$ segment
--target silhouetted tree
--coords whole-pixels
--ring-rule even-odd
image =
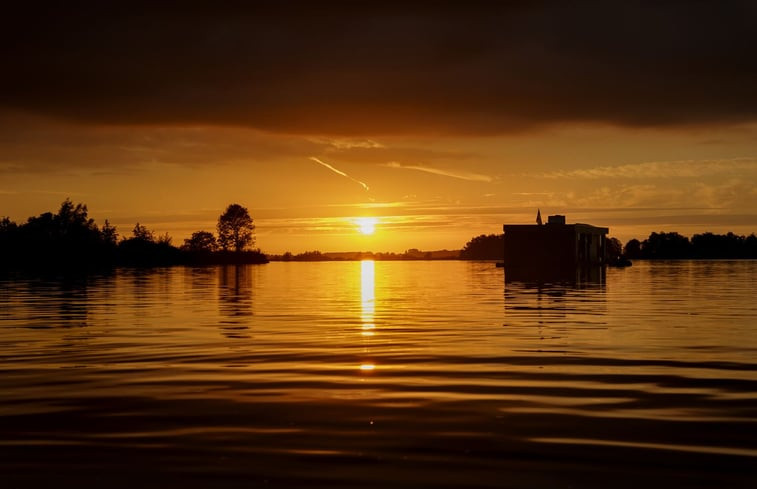
[[[324,261],[328,259],[319,251],[315,250],[316,251],[307,251],[296,255],[292,258],[296,261]]]
[[[1,219],[0,220],[0,233],[8,232],[12,229],[16,229],[17,228],[17,224],[11,220],[10,219],[10,218],[6,216]]]
[[[140,225],[138,221],[132,231],[133,235],[133,239],[135,239],[150,242],[154,242],[155,240],[154,233],[145,226]]]
[[[5,217],[0,220],[0,267],[4,268],[16,255],[19,244],[17,235],[18,231],[18,226],[15,222],[11,221],[9,217]]]
[[[18,230],[18,226],[15,222],[11,221],[9,217],[3,217],[0,221],[0,247],[3,243],[7,244],[15,240],[15,234]]]
[[[197,231],[192,234],[190,238],[186,239],[182,248],[183,249],[190,252],[209,253],[216,251],[218,247],[215,236],[211,232],[203,231]]]
[[[183,263],[213,264],[217,263],[252,264],[268,263],[267,257],[258,250],[235,253],[214,253],[214,236],[210,233],[195,235],[200,249],[210,249],[209,253],[193,253],[188,250],[180,250],[171,244],[172,238],[166,233],[159,236],[145,226],[136,222],[130,237],[119,240],[117,229],[106,220],[101,231],[88,215],[86,205],[73,203],[70,199],[66,199],[55,214],[48,212],[30,218],[23,225],[17,225],[8,218],[0,218],[0,269],[53,269],[70,268],[78,270],[87,268],[117,265],[142,266],[168,266]],[[244,232],[241,237],[233,243],[244,243]],[[248,232],[254,228],[249,220]]]
[[[101,243],[101,235],[93,219],[89,218],[87,207],[84,203],[73,204],[70,199],[66,199],[61,205],[57,214],[53,215],[45,214],[41,215],[39,219],[31,220],[36,226],[35,231],[40,232],[44,239],[39,243],[47,249],[47,253],[58,256],[63,260],[73,262],[79,262],[88,260],[90,254],[96,254]]]
[[[637,259],[641,257],[641,242],[637,239],[633,239],[629,240],[626,244],[624,248],[624,253],[627,258],[632,259]]]
[[[504,260],[504,234],[493,235],[480,235],[467,242],[460,254],[460,259],[479,260]]]
[[[231,204],[219,218],[217,226],[218,234],[218,242],[221,248],[226,251],[232,249],[237,252],[242,251],[249,246],[254,245],[254,231],[255,227],[247,209],[239,204]]]
[[[110,224],[107,218],[101,231],[102,235],[103,242],[107,245],[112,246],[116,246],[118,238],[118,234],[116,228]]]
[[[172,238],[167,232],[162,235],[158,236],[155,240],[156,243],[161,244],[168,245],[170,246],[172,242]]]
[[[65,199],[56,214],[47,212],[35,217],[30,217],[24,225],[17,226],[8,219],[4,219],[0,225],[5,242],[2,246],[4,253],[11,253],[10,257],[6,257],[7,266],[18,267],[79,267],[91,264],[100,264],[107,260],[108,256],[102,239],[102,235],[93,220],[88,217],[87,208],[83,203],[75,204],[69,199]]]
[[[93,219],[88,218],[88,213],[87,206],[82,203],[74,204],[70,199],[66,199],[61,205],[58,213],[55,218],[64,234],[80,229],[96,229]]]
[[[754,233],[745,238],[744,243],[744,257],[749,258],[757,258],[757,237]]]
[[[167,266],[177,264],[183,262],[183,258],[179,249],[171,245],[171,238],[167,233],[156,238],[154,232],[141,224],[137,223],[132,231],[133,237],[122,240],[118,245],[118,262],[121,264],[135,266]]]
[[[623,247],[621,241],[613,237],[611,237],[606,240],[605,250],[606,252],[606,258],[609,260],[615,260],[619,258],[622,254]]]
[[[642,258],[663,259],[688,258],[690,256],[691,246],[689,239],[676,232],[662,233],[653,232],[641,245]]]
[[[738,236],[731,232],[724,235],[718,235],[707,232],[707,233],[694,235],[691,240],[692,250],[692,255],[697,258],[735,258],[746,257],[745,248],[746,237]]]

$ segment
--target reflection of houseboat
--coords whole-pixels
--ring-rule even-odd
[[[606,266],[606,238],[609,228],[592,226],[587,224],[566,224],[565,217],[560,215],[549,216],[546,224],[541,224],[541,217],[537,218],[537,225],[504,225],[504,266],[508,271],[562,273],[572,275],[579,268]]]

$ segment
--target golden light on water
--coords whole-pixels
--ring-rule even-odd
[[[364,331],[375,328],[375,262],[371,260],[366,260],[361,262],[361,322]]]
[[[361,335],[365,337],[374,336],[375,324],[375,262],[371,260],[366,260],[361,262]],[[375,369],[374,363],[363,363],[360,367],[360,371],[370,371]]]
[[[374,336],[375,332],[371,330],[375,329],[375,325],[373,324],[363,324],[363,329],[361,333],[364,336]]]

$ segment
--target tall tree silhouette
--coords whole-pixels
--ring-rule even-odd
[[[242,251],[249,246],[255,245],[254,232],[255,227],[247,209],[239,204],[231,204],[219,218],[217,226],[218,234],[218,243],[223,250],[227,250]]]

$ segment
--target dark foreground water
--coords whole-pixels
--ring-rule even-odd
[[[502,270],[489,263],[436,262],[273,263],[261,266],[119,270],[110,275],[69,278],[0,277],[0,487],[55,487],[321,487],[325,488],[464,487],[618,488],[677,487],[755,488],[757,479],[757,261],[638,263],[629,269],[608,270],[604,282],[561,285],[505,283]]]

